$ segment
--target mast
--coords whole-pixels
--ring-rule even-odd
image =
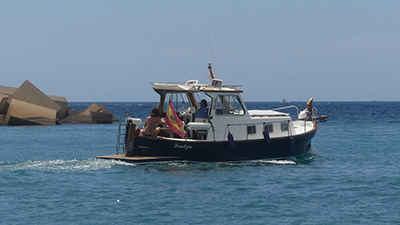
[[[211,63],[208,63],[208,67],[210,75],[210,83],[211,85],[212,81],[215,77],[212,71],[212,68]]]

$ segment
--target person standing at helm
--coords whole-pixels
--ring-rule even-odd
[[[195,111],[194,115],[194,119],[199,118],[208,118],[208,107],[207,109],[208,104],[206,100],[204,99],[202,99],[200,103],[200,105],[201,107]]]

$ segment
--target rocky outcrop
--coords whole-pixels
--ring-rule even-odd
[[[69,116],[59,122],[63,123],[75,123],[96,124],[106,124],[118,121],[103,105],[94,103],[93,104],[83,111],[79,111],[73,110],[69,111]]]
[[[19,88],[0,86],[0,125],[53,125],[63,123],[111,123],[118,120],[101,104],[98,105],[94,103],[84,111],[79,111],[68,109],[68,103],[65,97],[45,94],[30,82],[27,79]]]
[[[30,82],[27,79],[22,85],[11,94],[7,100],[7,112],[5,118],[5,123],[8,125],[55,125],[57,121],[57,113],[60,111],[61,107]]]
[[[56,125],[56,118],[57,110],[35,104],[15,99],[11,99],[8,111],[5,117],[5,123],[8,125]]]

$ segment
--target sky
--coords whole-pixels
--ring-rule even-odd
[[[153,91],[151,82],[184,82],[195,78],[201,83],[209,84],[207,65],[213,61],[214,73],[227,85],[242,85],[244,101],[279,101],[284,98],[290,101],[307,101],[311,96],[317,101],[370,101],[375,97],[379,101],[400,101],[400,1],[383,1],[265,0],[207,0],[203,1],[175,0],[146,1],[58,0],[0,0],[0,85],[18,87],[27,79],[46,94],[65,96],[69,102],[84,101],[90,102],[125,101],[158,101],[158,94]]]

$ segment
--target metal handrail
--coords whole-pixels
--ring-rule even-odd
[[[299,114],[299,110],[297,106],[293,105],[288,106],[282,107],[271,109],[269,110],[277,110],[291,108],[296,108],[297,110],[297,116]]]
[[[121,123],[123,116],[129,117],[129,113],[122,113],[121,115],[120,113],[120,117],[119,124],[118,133],[116,145],[116,151],[118,155],[119,153],[119,149],[121,145],[123,144],[123,149],[123,153],[125,153],[125,142],[123,143],[121,143],[121,137],[120,139],[121,135],[126,135],[126,127],[125,129],[125,133],[121,134],[121,130],[122,122]],[[124,123],[126,126],[126,122],[124,119]]]

